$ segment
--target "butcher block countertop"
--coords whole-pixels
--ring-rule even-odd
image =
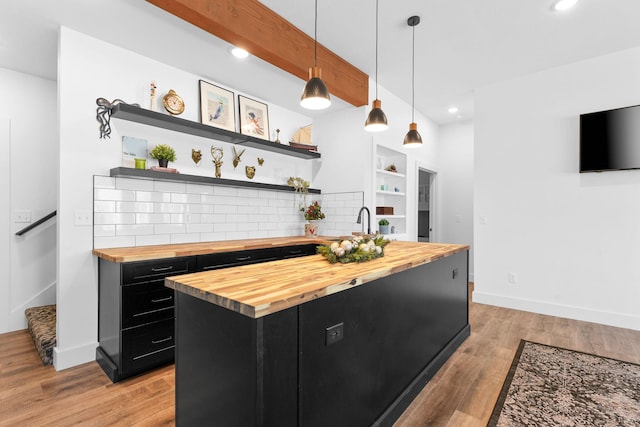
[[[165,285],[175,290],[237,312],[252,318],[258,318],[325,296],[329,295],[446,257],[470,249],[466,245],[406,242],[394,241],[385,246],[383,257],[362,263],[330,264],[322,255],[315,255],[190,274],[172,277],[165,279]]]
[[[315,238],[297,237],[268,238],[220,241],[197,243],[173,244],[150,246],[131,247],[100,249],[94,249],[93,254],[99,257],[112,262],[128,262],[187,256],[237,251],[275,247],[314,244],[323,244],[338,238],[326,237]]]

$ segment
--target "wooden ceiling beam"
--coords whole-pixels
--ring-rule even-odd
[[[309,67],[313,66],[314,50],[314,39],[256,0],[146,0],[150,3],[226,41],[235,46],[240,47],[271,64],[300,78],[305,81],[309,79]],[[368,104],[368,75],[318,43],[317,50],[317,63],[322,69],[322,78],[332,94],[357,107]]]

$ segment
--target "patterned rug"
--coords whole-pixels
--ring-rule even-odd
[[[534,343],[522,340],[489,421],[488,426],[494,427],[515,426],[617,426],[640,427],[640,365],[620,361],[565,349]]]

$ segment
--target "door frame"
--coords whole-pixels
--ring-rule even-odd
[[[426,164],[417,160],[416,163],[416,182],[415,205],[415,211],[416,215],[415,218],[416,241],[418,241],[418,230],[419,186],[420,188],[419,177],[421,171],[425,172],[431,175],[429,187],[429,242],[433,242],[438,241],[438,236],[439,234],[437,224],[436,198],[437,194],[436,187],[438,172]]]

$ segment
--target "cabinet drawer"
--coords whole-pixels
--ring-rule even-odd
[[[222,253],[203,255],[198,256],[197,265],[197,271],[205,271],[229,267],[276,260],[280,258],[280,248],[269,248],[265,249],[261,249]]]
[[[174,318],[174,305],[175,299],[173,290],[164,286],[164,279],[160,280],[127,286],[122,286],[122,328],[127,328],[144,324],[159,320],[170,319]]]
[[[188,273],[189,271],[189,263],[194,261],[192,258],[173,258],[169,259],[126,263],[122,264],[122,284],[124,285],[143,282],[166,277]]]
[[[317,246],[316,244],[309,244],[307,245],[300,245],[283,247],[279,250],[281,250],[281,258],[285,259],[311,255],[317,254],[316,250]]]
[[[174,330],[174,320],[170,319],[122,331],[122,369],[127,375],[143,371],[162,364],[172,362],[174,358],[175,337]]]

